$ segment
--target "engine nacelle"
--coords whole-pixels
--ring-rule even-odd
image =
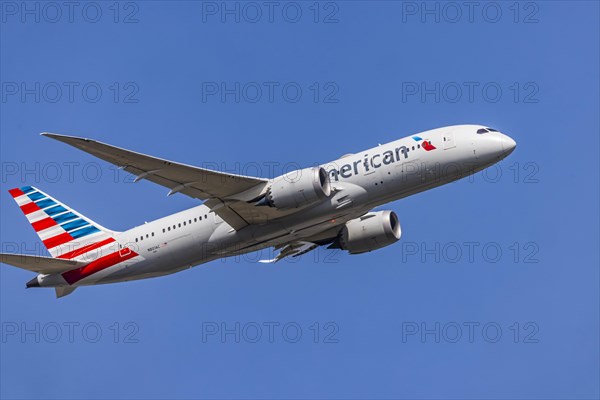
[[[257,205],[267,205],[282,210],[305,207],[318,202],[330,196],[331,192],[330,184],[327,172],[321,167],[313,167],[288,173],[276,179],[269,188],[265,196]]]
[[[397,242],[401,236],[401,230],[399,221],[395,211],[385,211],[371,212],[359,218],[348,221],[342,230],[331,248],[339,248],[347,251],[351,254],[358,254],[375,250]]]

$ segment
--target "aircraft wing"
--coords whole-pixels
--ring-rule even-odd
[[[42,135],[68,144],[115,165],[135,175],[137,181],[145,179],[171,189],[168,194],[181,193],[202,200],[207,200],[206,204],[225,221],[235,229],[239,229],[251,223],[268,219],[270,215],[261,215],[260,210],[246,204],[246,202],[259,196],[265,189],[268,183],[267,179],[220,172],[175,162],[135,152],[89,139],[44,132]],[[262,213],[268,213],[265,209]]]

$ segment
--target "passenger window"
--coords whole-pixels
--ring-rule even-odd
[[[171,229],[171,227],[168,227],[168,231],[172,230]]]
[[[194,222],[197,222],[197,218],[194,218]]]
[[[176,228],[176,225],[173,225],[173,230],[177,229]]]
[[[138,242],[138,238],[136,238],[135,241]]]
[[[207,215],[205,214],[204,216],[206,220],[207,216]]]
[[[183,225],[186,226],[186,222],[184,220]]]
[[[154,237],[154,232],[153,233],[152,231],[151,236]]]
[[[149,236],[150,235],[146,234],[146,238],[149,238]]]
[[[180,224],[179,222],[178,227],[181,227],[181,223]]]
[[[141,242],[143,240],[143,236],[141,236],[140,239]]]
[[[163,227],[162,232],[165,233],[165,229]]]

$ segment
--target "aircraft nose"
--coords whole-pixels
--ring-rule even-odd
[[[502,140],[501,140],[503,151],[506,156],[513,152],[516,147],[516,143],[515,140],[508,136],[509,135],[502,134]]]
[[[495,162],[508,156],[516,147],[516,142],[508,136],[496,130],[483,129],[473,135],[474,139],[473,138],[474,153],[477,159],[481,163]]]

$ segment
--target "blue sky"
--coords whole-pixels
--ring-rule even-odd
[[[289,165],[308,166],[431,128],[462,123],[486,124],[509,134],[519,143],[515,152],[498,166],[476,176],[390,204],[401,220],[403,240],[371,254],[355,256],[322,251],[275,265],[257,264],[267,253],[219,261],[160,279],[81,289],[57,302],[52,291],[23,289],[33,274],[4,265],[0,268],[1,308],[0,397],[10,398],[599,398],[599,117],[599,10],[597,2],[478,3],[471,15],[464,3],[428,3],[426,11],[421,2],[282,2],[271,11],[242,3],[222,3],[141,1],[82,3],[71,11],[38,3],[2,2],[0,47],[2,85],[0,231],[3,251],[35,252],[40,243],[6,190],[31,183],[108,228],[121,230],[198,204],[182,195],[166,197],[167,190],[148,182],[132,184],[128,176],[80,151],[37,135],[44,131],[85,136],[134,150],[195,165],[214,166],[236,172],[273,176]]]

